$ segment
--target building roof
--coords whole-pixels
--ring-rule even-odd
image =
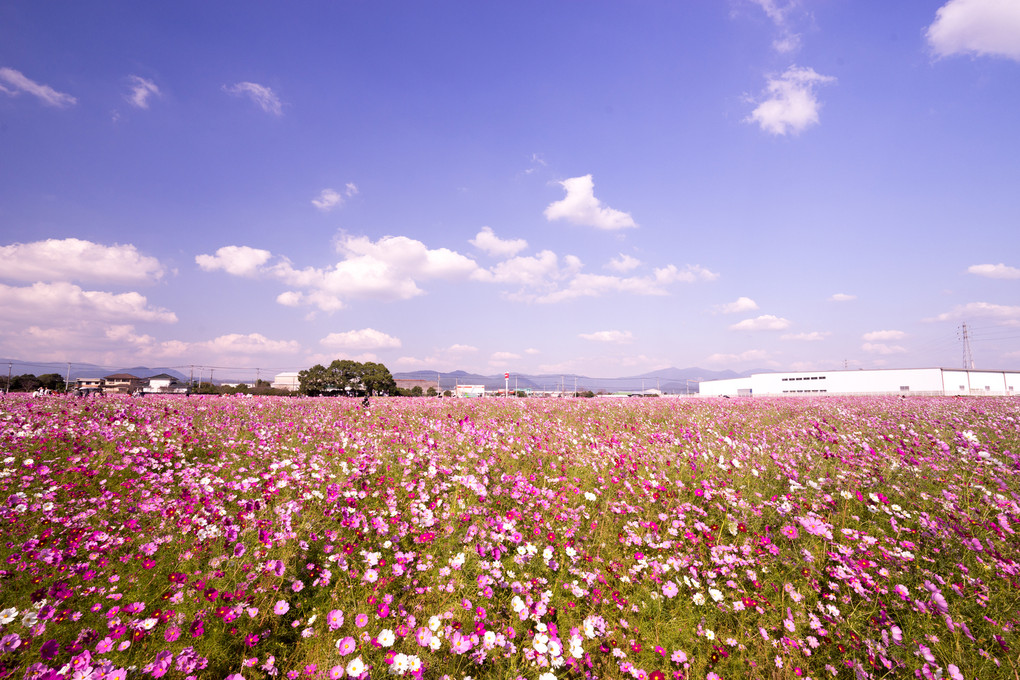
[[[120,373],[104,376],[103,380],[140,380],[140,378],[136,376],[130,374],[124,373]]]

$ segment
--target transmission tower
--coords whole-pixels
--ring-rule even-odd
[[[962,322],[960,329],[960,334],[962,342],[962,361],[964,369],[974,369],[974,363],[970,344],[968,328],[966,322]]]

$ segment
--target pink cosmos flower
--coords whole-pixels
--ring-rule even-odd
[[[279,600],[274,607],[274,613],[279,616],[281,616],[285,614],[289,611],[290,607],[289,603],[283,600]]]
[[[330,630],[337,630],[343,626],[344,620],[344,616],[341,610],[335,609],[329,612],[326,618],[327,624]]]
[[[416,640],[420,647],[424,647],[428,646],[432,638],[432,631],[426,627],[422,627],[417,630],[416,636]]]
[[[356,647],[356,643],[354,637],[348,636],[340,640],[337,645],[340,655],[345,656],[353,652]]]
[[[663,595],[669,598],[673,598],[677,595],[679,591],[677,586],[673,581],[668,581],[662,586],[662,591]]]

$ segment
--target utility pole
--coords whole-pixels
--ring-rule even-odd
[[[193,390],[194,388],[194,365],[190,365],[189,385]]]
[[[69,361],[67,364],[67,374],[65,380],[65,392],[67,392],[69,388],[69,383],[70,367],[71,365]]]
[[[5,391],[5,393],[9,393],[10,384],[12,376],[12,363],[9,362],[8,367],[9,365],[8,379]]]
[[[970,345],[968,328],[966,322],[962,322],[961,326],[961,330],[963,349],[963,368],[972,370],[975,368]]]

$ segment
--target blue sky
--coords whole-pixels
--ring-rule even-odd
[[[5,2],[0,11],[0,357],[110,365],[215,366],[230,369],[295,370],[336,358],[381,361],[395,372],[418,369],[629,376],[666,367],[814,369],[961,365],[960,325],[966,322],[977,367],[1020,370],[1020,132],[1020,4],[1012,0],[911,1],[782,0],[467,3],[337,1],[302,3],[67,3]]]

